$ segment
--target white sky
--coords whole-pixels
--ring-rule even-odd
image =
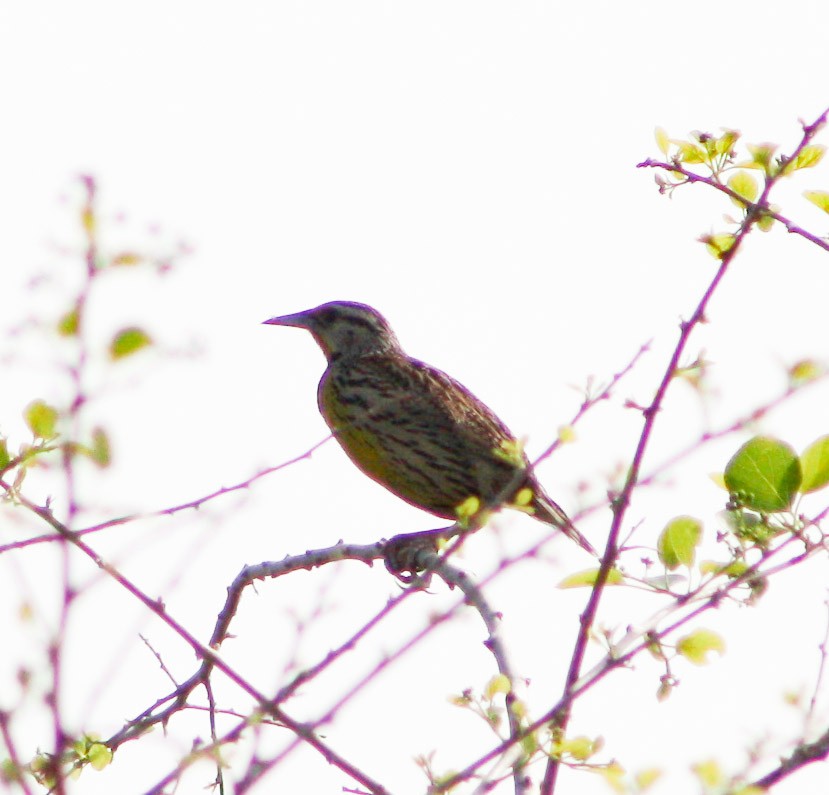
[[[657,153],[652,129],[661,124],[672,136],[736,126],[748,140],[795,144],[801,119],[812,120],[829,102],[826,62],[829,10],[825,2],[433,2],[71,2],[44,1],[0,6],[0,96],[4,113],[0,192],[4,327],[42,310],[57,314],[69,302],[77,263],[56,248],[76,245],[77,173],[98,177],[105,239],[166,251],[183,239],[195,250],[162,282],[127,272],[106,284],[91,306],[102,330],[138,321],[150,330],[167,360],[153,352],[124,365],[113,390],[88,416],[112,424],[117,467],[84,480],[87,499],[107,514],[175,505],[301,453],[327,434],[314,402],[323,359],[308,335],[259,325],[266,318],[340,298],[370,302],[390,319],[407,351],[454,374],[491,405],[537,454],[576,410],[586,378],[607,379],[649,338],[654,348],[610,405],[596,410],[572,445],[538,470],[553,495],[570,511],[601,497],[619,462],[629,455],[640,423],[621,401],[648,400],[677,332],[714,270],[697,238],[737,209],[701,189],[685,189],[669,202],[636,163]],[[696,792],[686,765],[713,756],[736,771],[751,741],[797,735],[799,715],[780,706],[784,689],[811,691],[825,619],[825,564],[781,578],[758,610],[724,609],[700,623],[727,634],[728,654],[704,669],[677,668],[683,684],[665,705],[654,702],[660,669],[645,662],[596,689],[575,716],[573,731],[606,736],[606,758],[670,771],[652,792]],[[163,596],[172,614],[206,639],[228,583],[243,565],[345,540],[362,542],[435,524],[364,478],[331,443],[312,458],[200,513],[128,528],[94,541],[149,593]],[[730,421],[783,389],[783,368],[802,357],[824,358],[828,255],[778,231],[750,241],[690,349],[714,361],[709,405],[679,384],[661,420],[651,466],[710,427]],[[438,747],[437,768],[461,767],[489,741],[473,718],[445,704],[447,695],[484,684],[493,671],[477,617],[470,613],[371,687],[327,734],[332,744],[398,793],[421,793],[426,785],[410,758]],[[65,707],[81,728],[107,734],[167,690],[154,660],[134,638],[143,631],[182,679],[193,671],[192,655],[111,583],[77,560],[78,581],[96,583],[86,598],[87,640],[68,651],[67,667],[76,684]],[[350,565],[262,584],[246,598],[225,656],[263,688],[276,685],[295,641],[288,613],[312,615],[324,585],[326,620],[303,636],[297,657],[306,663],[374,613],[397,588],[384,572]],[[560,688],[586,592],[557,591],[554,582],[589,562],[562,543],[560,560],[525,564],[491,588],[518,671],[530,678],[529,703],[546,704]],[[25,655],[53,628],[52,553],[46,549],[0,560],[3,634]],[[745,437],[734,438],[691,459],[664,489],[641,497],[630,514],[651,544],[667,519],[681,512],[702,517],[712,540],[723,497],[708,481]],[[53,361],[54,350],[10,336],[2,349],[10,375],[0,397],[0,430],[23,442],[20,409],[35,396],[60,402],[68,392],[54,370],[26,366],[25,357]],[[77,792],[139,792],[176,761],[162,734],[124,748],[104,774],[84,773]],[[381,651],[392,650],[456,597],[441,590],[411,600],[364,654],[348,660],[324,689],[333,694]],[[826,391],[799,399],[761,425],[800,448],[826,431]],[[517,549],[540,531],[530,520],[502,515],[488,536],[475,538],[462,563],[482,575],[504,545]],[[307,751],[270,779],[287,791],[336,792],[352,783]],[[799,196],[804,188],[829,188],[826,164],[786,185],[777,198],[785,213],[821,235],[828,219]],[[661,606],[621,591],[608,594],[604,621],[624,627]],[[829,773],[817,767],[779,788],[780,794],[826,790]],[[562,779],[563,792],[606,792],[599,779],[583,774]],[[32,748],[47,743],[35,704],[20,731]],[[39,608],[34,629],[14,618],[21,592]],[[609,515],[601,511],[583,524],[586,534],[601,543]],[[212,773],[203,766],[186,779],[187,792],[199,792]],[[206,716],[197,714],[179,735],[208,734]],[[22,526],[4,520],[0,544],[14,539]],[[218,685],[227,702],[245,708],[236,691]],[[0,677],[12,676],[16,657],[0,661]]]

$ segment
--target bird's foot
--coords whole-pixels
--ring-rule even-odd
[[[396,535],[384,543],[384,563],[389,572],[406,584],[411,584],[418,580],[422,581],[422,587],[428,587],[431,575],[430,571],[438,561],[439,542],[451,536],[452,527]]]

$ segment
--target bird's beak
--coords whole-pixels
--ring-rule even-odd
[[[274,317],[264,321],[263,324],[289,326],[310,329],[312,321],[307,312],[301,312],[293,314]]]

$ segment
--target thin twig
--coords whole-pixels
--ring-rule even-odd
[[[769,790],[785,778],[804,767],[815,762],[826,760],[829,756],[829,729],[815,741],[811,743],[802,743],[776,768],[764,776],[751,783],[748,787],[764,791]]]
[[[4,710],[0,710],[0,734],[8,751],[9,757],[14,773],[14,781],[21,789],[25,795],[33,795],[33,794],[26,777],[27,766],[23,764],[18,754],[10,729],[11,715]]]
[[[219,657],[215,650],[203,644],[168,613],[164,605],[152,599],[104,559],[54,516],[49,509],[36,505],[18,493],[17,501],[45,521],[59,534],[83,553],[165,623],[194,650],[202,660],[210,660],[210,666],[220,670],[275,718],[286,726],[299,738],[317,750],[329,763],[333,764],[377,795],[387,793],[386,789],[321,741],[314,732],[284,713],[280,708],[271,704],[268,699]],[[203,681],[197,675],[182,685],[171,708],[167,710],[167,718],[180,709],[190,692]],[[114,745],[138,735],[133,731],[121,731],[110,740]],[[11,486],[0,479],[0,487],[9,492]]]
[[[564,734],[569,721],[573,692],[579,679],[590,633],[593,626],[608,577],[618,555],[618,542],[624,518],[634,490],[637,485],[645,452],[649,445],[657,417],[662,407],[667,390],[674,379],[678,366],[692,333],[703,320],[709,303],[739,251],[745,238],[751,231],[767,205],[769,193],[776,180],[767,179],[758,201],[752,207],[748,207],[730,248],[722,254],[719,267],[702,295],[689,319],[681,324],[679,337],[651,402],[644,410],[644,423],[622,490],[612,502],[612,521],[605,550],[597,577],[581,619],[580,627],[567,676],[562,702],[565,706],[555,712],[554,733]],[[548,760],[539,795],[553,795],[561,762],[555,755]],[[791,156],[793,160],[825,123],[829,108],[814,124],[806,126],[800,141]]]
[[[180,504],[143,513],[132,514],[107,520],[75,531],[76,536],[81,537],[106,529],[141,520],[176,514],[185,510],[196,509],[211,501],[231,493],[249,488],[253,483],[261,478],[312,457],[315,452],[334,436],[329,435],[303,453],[274,466],[263,469],[243,481],[227,487],[221,487],[206,495]],[[61,535],[50,533],[18,541],[0,546],[0,554],[8,551],[46,542],[54,542],[60,539]]]
[[[516,709],[516,700],[514,689],[516,678],[508,657],[506,648],[501,639],[500,624],[500,616],[490,606],[480,587],[475,584],[465,572],[451,565],[444,559],[438,558],[430,569],[450,586],[459,588],[464,594],[466,603],[473,607],[484,622],[488,635],[485,646],[493,654],[500,674],[506,677],[511,685],[505,697],[505,703],[509,729],[509,738],[515,748],[520,741],[522,720]],[[512,765],[514,789],[516,795],[522,795],[527,791],[528,781],[523,771],[527,761],[522,753]]]
[[[796,541],[791,536],[778,547],[767,552],[762,559],[748,569],[739,577],[731,579],[719,588],[708,594],[701,603],[696,603],[692,596],[671,608],[684,607],[692,608],[658,631],[653,631],[653,626],[666,617],[668,610],[660,611],[642,624],[640,629],[632,631],[589,671],[585,674],[548,709],[539,717],[524,727],[519,740],[548,726],[567,710],[575,700],[594,687],[612,671],[628,665],[636,656],[650,647],[654,639],[662,641],[704,613],[719,606],[733,591],[744,586],[754,578],[770,576],[776,571],[797,565],[822,549],[818,545],[798,554],[774,567],[766,570],[761,567]],[[480,768],[502,755],[510,751],[511,741],[505,740],[451,776],[442,780],[440,786],[434,788],[434,794],[447,792],[475,775]]]
[[[827,664],[827,656],[829,653],[829,599],[824,599],[824,606],[827,610],[827,620],[823,638],[818,648],[820,657],[817,675],[807,714],[807,723],[814,719],[818,698],[821,692],[821,688]]]

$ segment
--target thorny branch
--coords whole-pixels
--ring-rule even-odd
[[[199,685],[209,688],[216,667],[256,701],[257,709],[222,736],[217,736],[213,719],[217,709],[210,699],[212,743],[200,745],[149,791],[161,794],[198,755],[208,756],[240,738],[245,731],[263,718],[289,730],[295,737],[286,749],[267,760],[255,756],[239,783],[238,792],[244,792],[300,744],[306,743],[371,793],[382,795],[388,791],[321,740],[317,733],[352,698],[389,665],[453,615],[459,604],[444,612],[391,655],[381,661],[312,723],[300,723],[287,716],[282,705],[299,689],[350,650],[402,602],[423,588],[431,574],[464,592],[463,602],[477,610],[488,631],[487,649],[494,655],[499,671],[512,682],[515,678],[499,633],[500,618],[485,599],[481,586],[506,568],[506,564],[480,584],[446,561],[466,536],[456,526],[367,545],[341,544],[274,562],[245,567],[231,586],[208,645],[202,644],[168,613],[163,604],[152,599],[101,557],[82,539],[84,535],[152,516],[171,515],[250,486],[255,480],[310,456],[326,439],[299,457],[259,472],[242,482],[172,508],[112,519],[77,531],[55,517],[48,505],[42,508],[21,496],[16,488],[0,479],[0,486],[52,528],[53,533],[1,546],[0,553],[43,542],[60,542],[66,561],[71,547],[77,548],[164,622],[195,651],[201,661],[196,673],[131,721],[105,743],[113,749],[187,708],[190,696]],[[281,688],[273,698],[267,698],[223,661],[217,652],[227,635],[244,589],[253,582],[348,559],[371,563],[381,558],[399,577],[401,568],[392,562],[392,552],[410,552],[410,584],[346,641]],[[756,220],[762,215],[773,217],[793,232],[829,251],[829,244],[809,234],[769,207],[768,196],[774,181],[768,179],[758,201],[749,205],[724,184],[688,171],[678,164],[647,161],[639,165],[681,173],[689,182],[702,182],[746,203],[746,215],[729,250],[723,254],[718,269],[688,321],[682,323],[678,342],[650,404],[643,411],[644,423],[626,481],[611,503],[612,523],[596,582],[585,608],[562,696],[542,716],[527,724],[513,711],[514,693],[507,694],[508,738],[432,791],[440,793],[474,777],[482,765],[503,755],[515,754],[518,743],[535,732],[550,727],[559,736],[565,732],[575,699],[648,647],[654,637],[662,640],[757,577],[801,562],[823,547],[816,544],[770,568],[771,559],[795,541],[792,537],[760,558],[745,574],[718,585],[714,578],[625,637],[588,673],[581,673],[588,639],[610,571],[617,559],[623,523],[633,490],[651,481],[655,473],[643,477],[642,464],[664,398],[692,332],[704,320],[706,307]],[[828,731],[814,742],[801,744],[777,768],[753,784],[766,789],[806,764],[828,757],[829,735]],[[596,396],[586,398],[570,425],[575,424],[598,400],[604,400],[649,346],[645,346]],[[554,792],[560,760],[550,756],[541,791],[547,795]],[[807,126],[792,159],[811,140],[826,120],[826,112],[814,124]],[[516,794],[527,791],[523,771],[526,759],[512,762]],[[0,712],[0,729],[17,768],[7,713]],[[715,436],[710,434],[654,471],[658,472]],[[436,540],[461,537],[438,555]],[[56,749],[63,745],[61,725],[55,712]],[[547,458],[560,443],[557,439],[534,463]],[[746,423],[741,419],[716,435],[724,435]],[[57,775],[57,791],[62,792],[63,778]],[[70,516],[76,505],[70,491]],[[58,694],[57,673],[52,693]],[[658,628],[670,614],[670,624]],[[67,612],[72,598],[64,601]],[[406,547],[418,539],[424,543]]]
[[[789,233],[797,235],[829,252],[829,240],[815,235],[802,228],[780,213],[768,203],[768,194],[770,189],[785,173],[780,174],[770,180],[767,179],[764,191],[756,202],[749,202],[742,196],[717,178],[696,173],[677,161],[667,162],[650,159],[646,159],[637,165],[638,168],[654,168],[681,175],[688,183],[700,183],[719,191],[746,208],[747,219],[756,220],[763,216],[771,217],[785,227]],[[796,148],[786,159],[786,163],[794,161],[802,150],[809,144],[825,125],[829,116],[829,107],[810,124],[803,124],[803,134]]]
[[[181,624],[170,615],[162,603],[152,599],[101,557],[79,537],[55,517],[49,509],[36,505],[18,493],[15,498],[26,508],[38,516],[53,528],[59,535],[78,549],[165,623],[194,650],[203,661],[209,661],[209,669],[217,668],[257,702],[264,713],[281,723],[298,737],[321,753],[323,757],[374,793],[384,794],[386,789],[335,752],[318,738],[312,730],[289,717],[279,706],[274,704],[220,658],[215,650],[201,643]],[[203,682],[199,671],[170,696],[157,702],[156,707],[173,699],[167,709],[155,714],[149,723],[138,724],[145,731],[148,725],[166,721],[173,714],[185,706],[187,698],[194,688]],[[114,747],[135,736],[129,724],[121,736],[115,735],[113,739]],[[7,493],[11,491],[11,485],[0,479],[0,485]],[[146,718],[154,711],[153,706],[142,715]]]
[[[743,241],[752,230],[768,205],[768,196],[777,179],[768,178],[756,203],[748,207],[730,248],[721,256],[719,266],[688,320],[681,324],[679,337],[651,402],[643,411],[643,425],[623,487],[611,502],[612,519],[605,550],[595,584],[581,618],[579,631],[566,680],[562,701],[566,706],[554,712],[553,735],[563,735],[569,722],[572,693],[579,679],[591,630],[594,624],[609,574],[618,556],[618,543],[624,519],[634,490],[638,482],[645,453],[649,445],[656,420],[692,333],[703,320],[710,301],[742,246]],[[556,756],[550,756],[540,791],[542,795],[550,795],[554,792],[561,762]],[[790,157],[794,160],[825,124],[829,108],[812,125],[804,125],[803,135]]]
[[[638,655],[649,648],[654,640],[663,641],[708,610],[718,607],[724,600],[757,578],[772,576],[776,572],[799,564],[819,552],[825,552],[824,545],[815,545],[782,561],[772,568],[762,567],[797,541],[791,536],[774,549],[769,551],[741,575],[717,587],[712,583],[704,583],[698,591],[685,597],[679,605],[672,605],[657,612],[635,629],[631,629],[619,642],[614,644],[607,654],[586,673],[545,712],[522,729],[519,740],[546,728],[562,714],[566,713],[576,699],[595,686],[614,670],[625,667]],[[464,781],[471,779],[481,767],[509,752],[512,744],[510,740],[505,740],[451,776],[442,781],[440,786],[433,788],[435,795],[450,791]],[[660,629],[656,629],[664,619],[676,612],[678,608],[684,608],[685,612]]]
[[[753,782],[750,786],[762,791],[770,789],[781,781],[800,769],[810,764],[820,761],[825,761],[829,756],[829,729],[814,742],[801,744],[774,770]]]
[[[166,516],[172,516],[183,511],[197,509],[216,499],[241,490],[247,490],[256,481],[266,476],[284,469],[304,460],[310,459],[316,451],[334,437],[329,435],[303,453],[274,466],[263,469],[241,482],[225,487],[221,487],[199,498],[169,507],[147,512],[132,514],[107,520],[75,531],[76,536],[81,537],[110,528],[142,520]],[[0,554],[12,550],[38,544],[58,541],[62,537],[58,534],[50,533],[21,540],[0,546]],[[21,458],[15,458],[3,469],[8,472],[21,462]]]

